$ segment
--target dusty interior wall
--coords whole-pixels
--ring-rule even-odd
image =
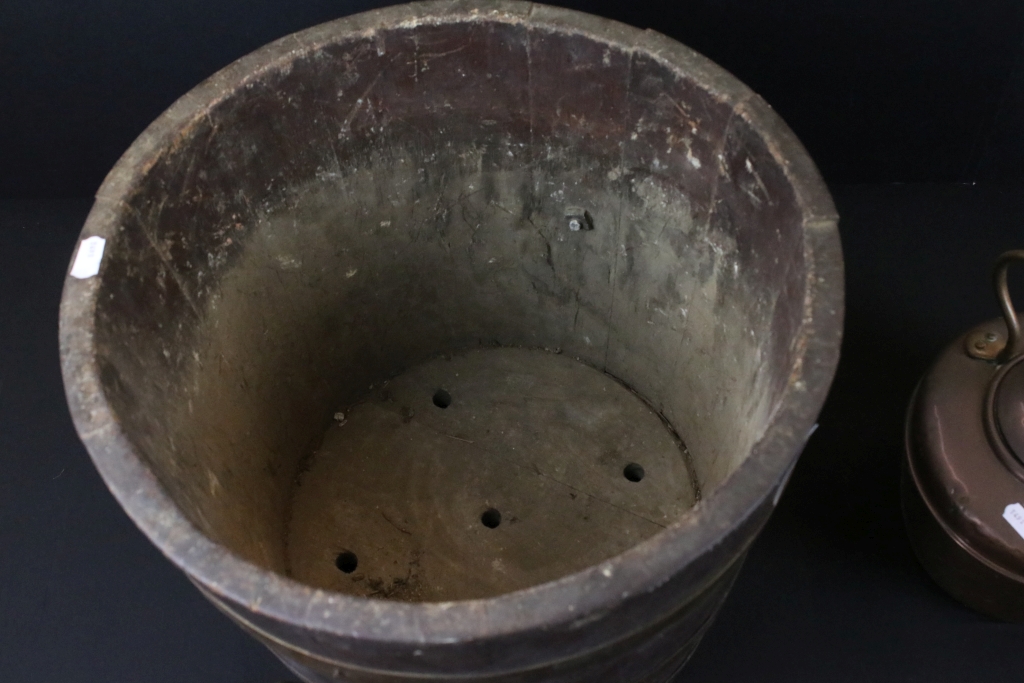
[[[266,70],[197,119],[156,162],[130,201],[124,225],[111,246],[96,322],[105,391],[144,459],[182,509],[204,531],[251,561],[281,571],[289,494],[302,458],[314,447],[336,406],[356,399],[376,383],[443,351],[485,344],[556,348],[621,378],[667,416],[689,447],[705,493],[721,483],[755,443],[790,375],[806,280],[799,213],[782,171],[740,113],[645,53],[519,23],[469,22],[374,31],[309,51],[284,68]],[[583,207],[593,219],[594,230],[570,232],[564,215],[569,207]]]

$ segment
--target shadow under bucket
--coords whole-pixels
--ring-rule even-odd
[[[224,69],[178,101],[143,133],[108,175],[81,235],[105,239],[95,269],[79,265],[100,242],[83,243],[64,286],[60,335],[65,386],[77,430],[108,486],[139,527],[215,604],[309,681],[668,681],[688,659],[728,591],[751,541],[768,518],[821,407],[837,362],[842,320],[842,262],[834,209],[817,171],[792,133],[759,97],[711,62],[664,36],[571,11],[518,2],[442,2],[399,6],[342,19],[281,39]]]

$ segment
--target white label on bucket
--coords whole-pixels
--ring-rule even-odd
[[[1004,511],[1003,516],[1021,537],[1024,538],[1024,507],[1019,503],[1014,503],[1007,506]]]
[[[105,245],[105,239],[98,236],[93,236],[82,241],[70,272],[71,276],[80,279],[88,278],[96,275],[99,271]]]

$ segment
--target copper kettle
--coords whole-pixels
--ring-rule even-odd
[[[1018,316],[1012,304],[1007,285],[1007,269],[1013,261],[1024,261],[1024,249],[1003,253],[995,263],[993,279],[1003,316],[974,328],[948,346],[917,386],[908,409],[905,436],[906,455],[902,487],[903,514],[914,551],[932,578],[951,595],[977,611],[1002,620],[1024,621],[1024,346]]]

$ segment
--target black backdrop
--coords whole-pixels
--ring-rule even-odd
[[[716,60],[765,97],[798,134],[830,183],[966,181],[1024,177],[1024,4],[1018,0],[686,0],[661,1],[579,0],[561,4],[664,33]],[[391,3],[360,0],[3,0],[0,4],[0,197],[91,195],[115,160],[141,130],[179,96],[226,64],[276,38],[323,21]]]
[[[823,171],[839,207],[847,273],[847,318],[842,360],[828,403],[777,511],[752,550],[738,583],[682,679],[691,683],[748,682],[1020,683],[1024,678],[1024,625],[999,624],[973,613],[939,592],[917,564],[902,528],[898,492],[903,412],[913,386],[937,351],[963,329],[997,314],[986,271],[999,250],[1024,246],[1024,7],[1020,0],[830,0],[618,2],[573,2],[572,7],[661,31],[705,53],[762,94],[795,130]],[[108,494],[72,429],[62,393],[55,329],[61,283],[93,193],[109,168],[142,129],[179,96],[229,62],[288,32],[385,3],[317,0],[0,0],[0,683],[123,681],[273,683],[288,676],[270,654],[215,611],[134,527]]]

